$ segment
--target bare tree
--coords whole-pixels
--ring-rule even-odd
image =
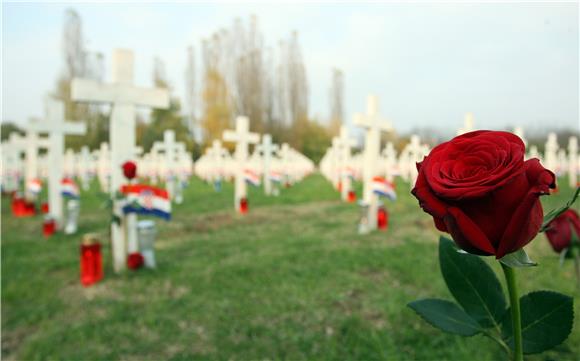
[[[188,128],[190,132],[193,139],[195,139],[195,132],[198,125],[196,122],[196,116],[195,112],[196,108],[196,96],[195,87],[196,83],[195,72],[195,56],[194,47],[190,46],[187,50],[187,58],[185,76],[185,89],[186,99],[184,104],[187,110],[187,114]]]
[[[332,71],[332,77],[331,84],[329,92],[330,108],[330,116],[329,131],[332,136],[336,136],[339,134],[340,128],[343,122],[344,116],[344,107],[343,103],[344,95],[344,80],[342,71],[338,69],[334,68]]]
[[[153,73],[153,77],[154,83],[156,87],[160,87],[169,88],[168,79],[166,74],[165,65],[162,59],[158,57],[155,57],[154,60]]]
[[[63,35],[63,47],[65,58],[66,73],[65,76],[69,79],[78,76],[82,76],[85,74],[86,64],[86,52],[84,47],[84,43],[81,18],[75,10],[71,9],[67,9],[65,13],[65,23]]]
[[[298,40],[298,32],[293,32],[288,42],[283,42],[281,48],[281,86],[283,87],[281,95],[283,97],[281,105],[285,111],[284,116],[291,122],[290,126],[292,130],[290,142],[293,146],[299,149],[302,149],[303,133],[306,129],[308,121],[308,88],[305,68]]]

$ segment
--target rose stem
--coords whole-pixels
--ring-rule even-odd
[[[504,273],[508,289],[510,301],[510,308],[512,319],[512,325],[514,340],[514,348],[513,361],[523,361],[522,333],[521,324],[520,304],[518,294],[514,269],[502,263],[501,264]]]
[[[580,253],[578,250],[578,248],[573,246],[572,249],[572,253],[574,258],[574,262],[576,274],[577,286],[579,290],[580,288]]]

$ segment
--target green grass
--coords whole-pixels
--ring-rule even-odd
[[[423,321],[404,305],[420,297],[451,298],[440,275],[437,258],[437,233],[430,217],[419,210],[417,203],[407,192],[409,185],[398,183],[399,201],[387,204],[391,215],[389,231],[362,236],[355,233],[359,210],[356,205],[338,202],[338,195],[320,175],[315,175],[288,189],[283,189],[280,197],[267,198],[257,189],[250,190],[250,215],[240,216],[233,213],[233,186],[226,183],[221,193],[215,193],[209,185],[194,179],[184,195],[189,204],[174,206],[174,219],[167,223],[160,221],[157,248],[158,270],[143,270],[117,275],[113,275],[107,235],[108,216],[95,192],[83,194],[80,233],[74,236],[59,235],[46,241],[40,236],[42,218],[15,219],[10,215],[8,199],[2,200],[2,355],[5,359],[28,360],[174,360],[178,359],[237,360],[272,359],[305,360],[494,360],[506,359],[499,347],[484,337],[462,338],[440,332]],[[558,266],[558,259],[541,234],[527,249],[540,266],[518,272],[521,294],[541,288],[575,295],[575,314],[580,314],[579,292],[575,289],[572,264]],[[102,232],[106,273],[104,281],[94,287],[84,288],[79,283],[79,244],[82,233]],[[555,351],[528,358],[532,360],[574,360],[580,356],[580,327],[577,320],[572,337]],[[572,191],[564,185],[559,193],[543,199],[545,209],[552,209],[569,197]],[[497,262],[486,258],[498,273]]]

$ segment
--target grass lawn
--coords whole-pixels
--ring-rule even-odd
[[[2,199],[2,357],[7,360],[175,360],[179,359],[228,360],[282,359],[295,360],[505,360],[502,349],[483,336],[464,338],[443,333],[430,326],[404,305],[422,296],[452,299],[439,272],[437,253],[438,234],[429,215],[422,212],[408,191],[408,184],[398,183],[399,201],[388,204],[391,217],[388,231],[362,236],[356,233],[359,206],[338,202],[339,195],[321,175],[313,175],[275,198],[267,198],[257,189],[250,190],[250,215],[238,216],[233,212],[233,186],[227,183],[219,194],[198,179],[193,179],[185,194],[186,204],[175,206],[172,222],[157,221],[159,232],[156,246],[158,269],[113,275],[107,234],[109,217],[96,190],[83,194],[79,233],[74,236],[59,235],[45,241],[41,235],[42,217],[16,219],[10,215],[8,199]],[[542,234],[526,249],[540,267],[518,271],[521,294],[538,289],[549,289],[575,296],[575,314],[580,315],[580,292],[575,288],[572,262],[561,266]],[[106,273],[104,281],[94,287],[82,288],[79,279],[79,246],[82,234],[88,232],[102,232]],[[580,356],[580,319],[577,315],[572,335],[565,344],[551,352],[529,357],[529,360],[578,360]],[[559,193],[543,199],[545,209],[550,210],[568,199],[573,191],[563,184]],[[487,258],[500,277],[500,267],[493,259]]]

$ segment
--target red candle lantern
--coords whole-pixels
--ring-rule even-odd
[[[102,279],[104,275],[103,270],[101,246],[96,235],[92,234],[88,234],[83,237],[83,241],[80,248],[80,278],[82,285],[86,287],[98,282]]]
[[[24,211],[23,216],[31,216],[35,215],[36,211],[34,202],[24,201]]]
[[[240,201],[240,203],[239,210],[241,214],[246,214],[248,211],[249,207],[247,198],[242,198]]]
[[[388,226],[388,214],[387,210],[383,207],[379,207],[378,209],[377,216],[377,225],[378,229],[384,229],[386,230]]]
[[[11,206],[12,206],[12,211],[14,216],[18,217],[22,216],[24,212],[25,202],[24,198],[18,193],[14,193]]]
[[[46,239],[47,238],[51,236],[55,233],[56,229],[56,224],[55,220],[51,217],[47,215],[44,219],[43,224],[43,235]]]
[[[352,190],[348,192],[347,202],[348,201],[350,203],[355,202],[357,197],[356,198],[356,193]]]

